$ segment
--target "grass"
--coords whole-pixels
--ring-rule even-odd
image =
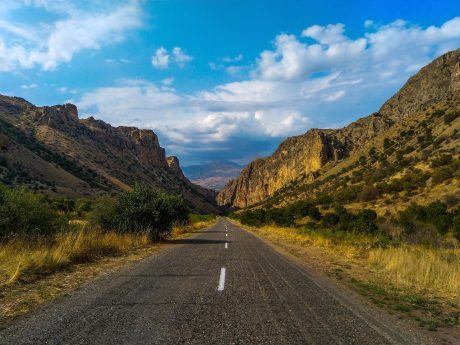
[[[81,228],[74,231],[62,232],[51,238],[39,238],[35,241],[25,238],[18,238],[0,245],[0,286],[8,285],[18,282],[31,281],[48,274],[69,268],[73,264],[89,262],[96,260],[105,256],[118,255],[149,244],[148,234],[122,234],[115,232],[104,232],[92,229]]]
[[[455,296],[460,302],[460,249],[431,249],[418,246],[407,246],[393,248],[392,247],[384,249],[379,248],[369,251],[368,262],[386,274],[392,281],[395,285],[403,285],[410,288],[433,290],[444,295],[450,295]]]
[[[33,240],[27,237],[20,237],[9,241],[0,245],[0,288],[14,283],[31,282],[52,273],[68,269],[73,265],[95,261],[104,257],[126,254],[136,249],[152,245],[147,233],[122,233],[111,231],[102,231],[89,228],[82,224],[74,224],[75,230],[61,232],[53,237],[39,237]],[[171,236],[173,238],[183,237],[194,231],[201,229],[214,223],[216,218],[212,216],[204,216],[192,215],[189,224],[174,227]]]

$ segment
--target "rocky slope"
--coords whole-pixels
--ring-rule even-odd
[[[214,201],[215,193],[211,191],[191,183],[183,174],[177,157],[166,157],[165,150],[160,146],[157,135],[152,131],[129,127],[115,127],[95,118],[79,119],[77,108],[71,104],[53,106],[37,107],[20,98],[0,96],[0,182],[10,185],[21,185],[53,195],[77,196],[111,192],[115,190],[128,190],[135,182],[142,182],[171,193],[181,194],[198,210],[210,212],[218,211]]]
[[[405,84],[401,90],[384,104],[378,112],[352,123],[344,128],[336,130],[313,129],[302,135],[286,139],[270,157],[257,159],[244,168],[239,177],[230,181],[217,197],[219,205],[229,208],[246,208],[257,204],[283,191],[290,190],[292,195],[296,195],[296,188],[319,181],[338,165],[345,166],[355,161],[360,154],[368,154],[364,150],[381,145],[384,138],[393,135],[392,139],[397,141],[402,129],[412,121],[411,126],[426,121],[430,131],[440,125],[443,120],[431,115],[437,109],[443,112],[455,112],[460,93],[460,50],[455,50],[438,58],[423,68]],[[453,126],[457,127],[458,121],[453,121]]]

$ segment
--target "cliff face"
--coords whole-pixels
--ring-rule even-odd
[[[302,135],[286,139],[270,157],[258,159],[252,162],[243,170],[238,178],[230,181],[217,197],[218,205],[229,208],[245,208],[259,203],[290,183],[300,179],[312,181],[327,169],[334,166],[339,161],[347,158],[355,151],[389,129],[403,119],[426,109],[440,101],[458,96],[460,92],[460,50],[456,50],[440,57],[422,69],[405,84],[402,89],[385,103],[378,112],[352,123],[346,127],[336,130],[328,130],[312,129]]]
[[[200,211],[211,212],[217,211],[213,192],[193,184],[183,175],[178,159],[174,157],[166,157],[165,150],[161,147],[157,136],[153,131],[131,127],[115,127],[95,118],[79,119],[77,107],[71,104],[53,106],[37,107],[20,98],[0,96],[0,143],[5,152],[0,154],[8,163],[7,171],[0,170],[0,179],[3,183],[33,185],[35,189],[42,189],[46,192],[53,190],[57,193],[71,196],[85,195],[118,189],[129,189],[135,182],[142,182],[171,193],[180,194]],[[19,175],[28,176],[25,181],[20,181],[14,177],[15,172]],[[14,173],[11,167],[18,167]]]
[[[331,160],[338,160],[347,154],[347,148],[328,131],[313,129],[303,135],[289,138],[281,144],[271,157],[254,160],[243,170],[239,177],[229,182],[223,191],[218,194],[217,200],[221,206],[243,208],[252,205],[266,198],[290,182],[301,176],[314,178],[316,172]]]

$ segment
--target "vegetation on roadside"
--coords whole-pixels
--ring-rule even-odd
[[[120,255],[149,245],[162,239],[177,235],[173,231],[181,228],[181,235],[209,225],[215,220],[215,216],[189,214],[190,210],[181,198],[160,192],[143,185],[136,185],[131,192],[122,192],[112,197],[107,196],[94,199],[71,199],[63,198],[51,199],[25,190],[0,187],[0,287],[17,282],[28,282],[57,271],[67,269],[76,264],[94,261],[105,256]]]
[[[386,308],[393,312],[400,312],[410,318],[419,322],[420,326],[432,330],[442,326],[460,325],[460,248],[456,246],[436,248],[400,242],[390,242],[385,236],[358,232],[338,231],[330,228],[321,230],[313,229],[308,226],[284,227],[273,225],[266,225],[259,227],[249,227],[253,232],[275,243],[288,245],[287,249],[297,253],[303,253],[291,248],[314,247],[327,254],[329,265],[334,268],[328,271],[378,305]]]
[[[316,201],[299,201],[288,206],[276,208],[268,207],[243,211],[231,216],[269,240],[304,247],[318,247],[329,255],[332,261],[344,262],[344,267],[358,266],[360,273],[347,279],[351,286],[359,292],[370,297],[372,301],[393,311],[398,311],[419,322],[421,326],[434,331],[439,326],[460,325],[460,207],[457,202],[451,202],[450,206],[444,202],[436,201],[423,205],[412,203],[405,209],[390,217],[378,217],[375,211],[368,209],[352,212],[339,203],[332,207],[332,200],[327,200],[324,195],[319,195]],[[327,209],[319,209],[325,201],[331,204]],[[424,303],[413,302],[414,296]],[[372,272],[366,275],[363,271]]]

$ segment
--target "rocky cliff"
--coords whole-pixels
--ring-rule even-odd
[[[302,135],[286,139],[270,157],[257,159],[244,168],[239,177],[230,181],[217,197],[218,205],[229,208],[245,208],[261,202],[296,180],[312,181],[339,162],[351,156],[357,150],[407,117],[417,114],[442,101],[457,97],[460,93],[460,49],[449,53],[438,58],[422,69],[405,84],[402,89],[385,103],[378,112],[352,123],[346,127],[336,130],[330,130],[312,129]]]
[[[197,210],[210,212],[218,211],[214,199],[215,193],[193,184],[183,175],[178,159],[174,157],[166,157],[165,150],[161,147],[157,136],[153,131],[131,127],[114,127],[96,118],[79,119],[77,107],[71,104],[37,107],[20,98],[0,96],[0,133],[3,150],[0,155],[4,163],[0,168],[0,182],[15,185],[23,185],[50,193],[73,196],[107,192],[117,189],[129,189],[135,182],[142,182],[171,193],[182,194]]]

